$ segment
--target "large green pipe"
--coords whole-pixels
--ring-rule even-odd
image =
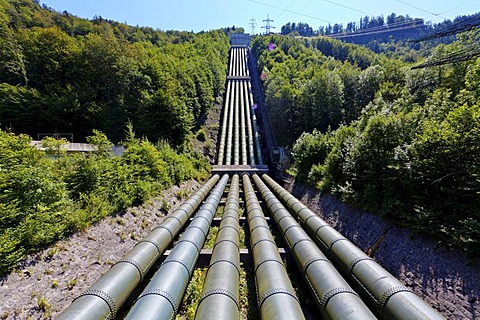
[[[233,48],[230,48],[230,67],[228,69],[228,75],[231,76],[233,75]]]
[[[323,252],[332,259],[335,263],[351,280],[362,295],[374,304],[382,318],[407,320],[414,319],[444,319],[443,317],[377,263],[337,231],[308,208],[266,174],[261,177],[265,182],[290,210],[303,225]]]
[[[298,267],[301,271],[310,289],[321,312],[323,319],[339,320],[356,319],[377,319],[362,301],[358,295],[342,277],[329,261],[291,215],[257,175],[253,175],[253,179],[277,225],[292,253]]]
[[[152,319],[171,319],[176,313],[189,281],[202,248],[217,208],[227,184],[229,176],[225,174],[206,200],[179,240],[175,245],[171,252],[145,289],[141,294],[127,315],[125,319],[140,319],[145,320]]]
[[[251,93],[251,84],[249,80],[248,82],[244,83],[244,85],[243,89],[245,94],[246,102],[246,123],[247,127],[248,145],[249,157],[250,165],[254,166],[255,164],[254,144],[251,118],[250,111],[253,105],[253,100],[252,95],[248,92],[250,91]]]
[[[229,110],[228,112],[229,114],[228,122],[227,127],[226,148],[225,164],[227,165],[231,165],[232,163],[232,141],[233,135],[234,113],[234,99],[237,89],[237,85],[236,81],[231,81],[232,83],[232,90],[231,94],[232,96],[228,106]]]
[[[142,240],[122,259],[113,266],[86,291],[78,297],[59,315],[57,319],[65,320],[86,319],[90,320],[97,319],[107,319],[115,317],[118,309],[122,307],[124,303],[142,280],[151,267],[166,250],[170,245],[175,237],[183,227],[219,179],[219,175],[214,175],[207,183],[170,215],[156,228]]]
[[[196,311],[195,319],[200,320],[239,320],[239,288],[240,266],[239,241],[240,236],[239,215],[239,175],[234,175],[231,180],[230,189],[221,223],[217,236],[208,271],[204,283],[202,295]]]
[[[263,165],[262,151],[261,146],[260,140],[260,136],[258,132],[258,127],[256,118],[255,113],[255,112],[252,108],[251,116],[251,120],[250,118],[253,133],[252,133],[254,140],[255,148],[257,155],[257,162],[259,165]],[[249,95],[250,105],[253,106],[254,104],[253,93],[250,91]]]
[[[240,130],[239,121],[239,99],[240,85],[240,81],[235,81],[236,83],[235,97],[234,104],[234,147],[233,164],[235,165],[239,165],[240,155],[240,133],[239,128]]]
[[[231,81],[228,81],[227,86],[227,90],[225,98],[223,120],[221,124],[222,129],[221,130],[219,146],[217,165],[222,165],[224,161],[225,148],[227,129],[227,125],[229,109],[229,102],[231,94]]]
[[[258,306],[260,310],[260,317],[263,319],[291,320],[292,319],[305,319],[298,299],[293,288],[282,260],[278,252],[278,248],[275,243],[259,202],[256,196],[248,175],[243,175],[243,182],[248,222],[250,234],[250,247],[253,257],[254,268],[257,290]]]
[[[240,102],[241,100],[240,108],[240,112],[241,144],[241,164],[244,165],[248,165],[247,150],[246,128],[245,121],[245,109],[248,108],[248,104],[246,101],[244,94],[244,87],[246,82],[245,81],[241,81],[240,92]]]
[[[240,73],[239,71],[239,76],[244,76],[244,72],[243,57],[243,50],[242,48],[238,48],[239,58],[238,65],[239,63],[239,67]]]

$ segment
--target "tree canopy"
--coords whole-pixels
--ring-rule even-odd
[[[33,1],[9,1],[1,0],[0,5],[0,92],[0,127],[18,133],[26,133],[35,138],[38,133],[53,132],[73,132],[76,141],[83,141],[95,129],[105,132],[112,141],[119,142],[124,136],[125,123],[131,121],[141,136],[146,136],[151,140],[164,139],[176,145],[182,144],[190,132],[191,128],[213,104],[216,97],[222,94],[229,45],[227,35],[221,30],[197,33],[170,31],[164,32],[147,28],[134,27],[97,17],[92,20],[80,19],[66,12],[58,13]]]

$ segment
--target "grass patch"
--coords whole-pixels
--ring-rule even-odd
[[[194,319],[199,300],[200,300],[203,288],[205,277],[207,272],[207,268],[196,268],[188,285],[177,314],[176,317],[177,320],[184,320],[182,319],[192,320]]]

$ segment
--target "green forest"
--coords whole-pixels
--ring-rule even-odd
[[[126,123],[130,121],[136,129],[138,135],[146,137],[152,141],[163,139],[177,146],[185,142],[191,129],[213,104],[216,97],[222,94],[227,66],[229,44],[227,34],[221,30],[196,34],[176,31],[163,32],[147,28],[136,28],[98,17],[90,21],[74,17],[66,12],[61,14],[30,1],[14,1],[0,0],[0,128],[17,133],[26,133],[36,138],[38,133],[73,133],[76,142],[81,142],[96,129],[102,131],[115,143],[122,140]]]
[[[480,101],[480,59],[412,70],[416,64],[459,51],[480,41],[480,31],[460,34],[454,43],[437,45],[430,56],[417,59],[412,63],[374,53],[367,48],[330,39],[294,38],[276,35],[255,38],[251,46],[257,58],[260,71],[268,74],[264,84],[265,100],[278,144],[290,147],[294,163],[290,169],[298,181],[307,182],[350,203],[383,216],[397,224],[405,226],[438,240],[440,244],[465,251],[473,258],[480,255]],[[276,43],[276,50],[266,50],[270,42]]]
[[[222,30],[197,33],[170,31],[164,32],[148,28],[134,27],[97,17],[92,20],[80,19],[66,12],[59,13],[34,1],[12,1],[0,0],[0,274],[12,269],[28,254],[86,227],[105,217],[147,200],[169,186],[191,179],[206,180],[209,170],[208,158],[192,150],[193,129],[200,124],[206,113],[223,94],[229,47],[228,35]],[[63,140],[43,139],[44,152],[30,145],[39,133],[73,133],[74,142],[89,142],[97,147],[93,154],[64,156]],[[122,157],[112,157],[109,152],[112,145],[120,142],[126,148]]]

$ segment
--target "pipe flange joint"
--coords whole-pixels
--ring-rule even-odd
[[[108,306],[110,310],[110,314],[108,315],[107,319],[114,319],[116,316],[117,312],[117,308],[114,300],[107,292],[100,290],[93,289],[89,289],[84,292],[72,300],[74,301],[83,296],[87,296],[90,295],[98,297],[105,301],[105,302]]]
[[[234,262],[230,260],[226,259],[215,259],[210,262],[209,268],[218,263],[223,263],[221,262],[229,263],[235,267],[240,277],[240,269],[238,265]]]
[[[375,261],[371,258],[366,256],[364,257],[358,257],[351,261],[349,265],[348,272],[348,273],[352,273],[353,270],[357,263],[361,262],[362,261]]]
[[[263,264],[267,262],[276,262],[283,266],[285,269],[285,266],[282,261],[277,260],[279,259],[272,258],[268,258],[260,261],[255,265],[255,275],[259,267]]]
[[[143,282],[145,275],[145,270],[143,269],[138,261],[131,259],[121,259],[115,264],[123,263],[121,262],[127,263],[132,265],[138,270],[140,277],[140,281]]]
[[[385,309],[386,304],[391,297],[396,294],[400,292],[408,292],[413,293],[413,292],[410,288],[403,286],[394,286],[383,293],[377,303],[382,310],[382,314],[383,312],[384,307]]]
[[[181,243],[189,243],[193,245],[196,249],[199,254],[201,250],[201,249],[195,242],[187,239],[182,239],[184,240],[180,240],[175,243],[175,247],[176,246]]]
[[[211,221],[205,217],[198,215],[194,217],[192,221],[196,219],[204,219],[210,226],[211,222]]]
[[[226,242],[231,243],[236,246],[239,252],[240,248],[239,245],[235,241],[228,239],[224,239],[226,240],[221,240],[216,242],[214,245],[213,249],[214,249],[219,245]]]
[[[187,228],[197,229],[201,231],[204,235],[205,237],[207,236],[204,230],[200,227],[193,225],[191,225]]]
[[[161,251],[157,244],[154,242],[150,240],[146,240],[144,239],[140,241],[135,244],[135,246],[139,245],[141,243],[149,243],[155,246],[159,254],[161,253]]]
[[[356,296],[358,296],[358,295],[355,291],[350,288],[342,287],[338,287],[331,290],[324,294],[319,303],[320,310],[323,312],[330,299],[334,297],[336,295],[343,293],[347,293],[352,294]]]
[[[253,251],[256,245],[262,242],[269,242],[275,245],[276,246],[275,242],[273,240],[269,239],[260,239],[260,240],[251,245],[251,250]]]
[[[301,228],[301,227],[298,223],[294,223],[296,224],[293,224],[285,228],[285,230],[283,232],[283,236],[286,237],[286,233],[292,228],[297,228],[297,227]]]
[[[268,226],[264,225],[258,225],[256,226],[252,228],[251,227],[250,234],[254,232],[253,231],[257,229],[258,228],[264,228],[270,230],[270,228]]]
[[[309,238],[305,238],[301,239],[296,242],[292,245],[292,249],[290,250],[295,251],[295,248],[298,243],[306,241],[308,242],[312,242],[313,244],[313,241]]]
[[[177,303],[175,299],[169,292],[159,289],[152,289],[145,291],[139,296],[135,302],[139,301],[142,298],[148,295],[157,295],[162,297],[166,299],[171,305],[173,309],[173,314],[174,316],[177,312]]]
[[[336,239],[332,241],[329,245],[329,249],[327,250],[331,251],[334,245],[338,242],[348,240],[347,238],[342,237],[337,239]]]
[[[162,225],[161,225],[157,227],[152,230],[159,229],[164,229],[168,231],[170,235],[170,242],[172,242],[174,238],[174,235],[172,231],[166,227]]]
[[[188,274],[191,278],[192,275],[192,271],[194,270],[190,270],[190,269],[185,262],[179,259],[169,259],[167,258],[162,264],[162,266],[168,263],[173,263],[173,262],[181,264],[186,270]]]
[[[299,301],[295,293],[285,288],[279,287],[276,288],[273,288],[266,291],[259,300],[258,303],[258,307],[261,308],[264,302],[270,297],[276,294],[285,294],[289,295],[294,298],[298,303]]]
[[[168,216],[163,220],[166,221],[170,219],[176,220],[179,224],[179,226],[183,226],[182,221],[177,217],[172,214],[173,215]]]
[[[317,261],[322,261],[327,262],[331,264],[331,261],[326,258],[320,258],[316,257],[318,258],[313,258],[306,261],[303,267],[303,274],[305,275],[310,265]]]
[[[228,225],[224,225],[220,227],[218,231],[219,232],[224,229],[229,228],[234,230],[234,232],[235,230],[237,234],[240,234],[240,231],[236,228],[233,226]],[[225,217],[228,218],[230,217]],[[223,219],[225,219],[224,217]]]
[[[198,303],[198,307],[207,297],[214,295],[222,295],[226,296],[231,299],[232,299],[235,304],[236,304],[238,309],[239,309],[239,302],[237,298],[234,294],[227,290],[222,288],[216,288],[203,293]]]
[[[326,224],[324,225],[322,225],[317,228],[315,232],[315,235],[317,235],[319,230],[325,227],[330,227],[330,225]]]

